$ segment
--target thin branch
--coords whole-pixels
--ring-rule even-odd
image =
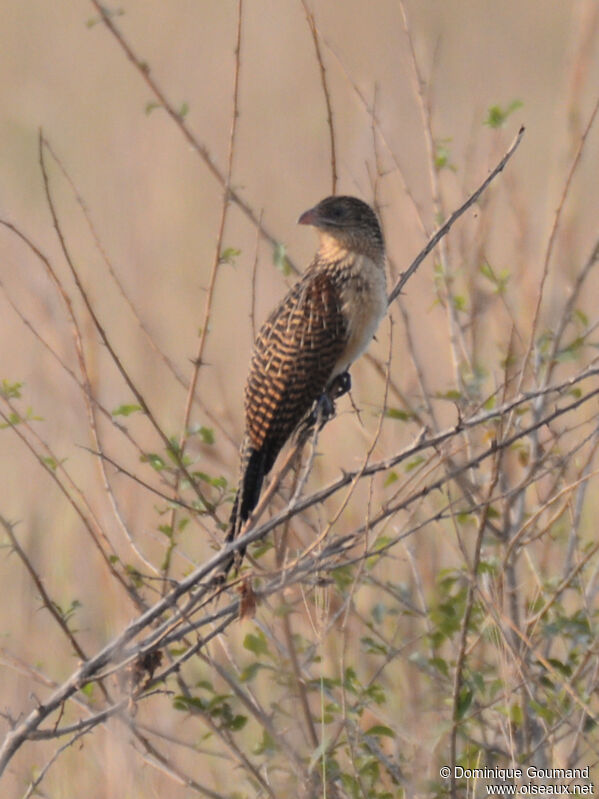
[[[227,183],[225,174],[218,166],[209,152],[208,148],[192,133],[181,114],[168,99],[150,72],[147,62],[137,56],[130,45],[114,22],[110,14],[98,0],[90,0],[100,16],[100,18],[150,89],[160,105],[164,109],[183,135],[190,146],[199,156],[218,183],[225,189]],[[230,200],[235,203],[251,222],[273,246],[279,243],[279,239],[269,230],[256,212],[240,195],[234,188],[229,187],[227,192]],[[294,271],[298,271],[288,257],[288,260]]]
[[[338,180],[335,135],[333,120],[332,104],[328,86],[326,70],[321,52],[319,40],[319,35],[313,13],[305,0],[301,0],[312,37],[320,73],[321,83],[327,111],[327,120],[329,131],[330,148],[331,154],[331,195],[336,194]]]
[[[587,124],[580,138],[577,149],[571,164],[555,214],[545,254],[541,279],[537,295],[537,300],[531,326],[528,346],[521,365],[518,391],[522,385],[527,366],[534,346],[539,316],[544,294],[544,289],[549,270],[550,262],[564,206],[567,199],[574,175],[580,163],[582,153],[592,126],[599,111],[599,98],[594,107]]]
[[[389,305],[401,292],[403,287],[421,263],[447,233],[458,219],[477,201],[497,175],[501,173],[519,145],[525,132],[523,125],[512,143],[498,164],[473,194],[466,200],[464,204],[454,211],[443,225],[434,234],[424,248],[400,277],[388,297]]]

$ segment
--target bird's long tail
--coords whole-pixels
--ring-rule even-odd
[[[243,449],[241,473],[238,490],[233,505],[226,540],[228,542],[234,539],[238,534],[242,525],[246,521],[258,502],[264,479],[267,472],[267,454],[263,449],[257,450],[247,444]]]
[[[264,479],[269,467],[268,454],[263,450],[257,450],[249,445],[247,440],[242,447],[240,477],[238,488],[231,512],[228,529],[225,541],[229,543],[235,539],[240,532],[244,522],[248,519],[252,511],[257,505]],[[246,550],[244,546],[229,557],[222,565],[219,574],[219,582],[224,581],[233,565],[238,572]]]

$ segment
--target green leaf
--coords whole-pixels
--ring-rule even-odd
[[[466,298],[462,295],[454,295],[452,299],[453,299],[453,305],[455,310],[459,312],[465,312],[467,307]]]
[[[420,465],[425,462],[424,456],[417,456],[408,462],[405,466],[405,471],[409,473]]]
[[[334,581],[337,588],[341,593],[348,588],[352,583],[354,578],[354,570],[352,566],[348,564],[332,569],[330,575]]]
[[[181,106],[180,110],[179,111],[179,115],[182,119],[188,114],[189,110],[189,106],[187,102],[184,102]]]
[[[226,728],[232,731],[237,731],[242,729],[246,724],[248,720],[247,716],[241,715],[235,715],[232,719],[225,724]]]
[[[140,460],[143,463],[148,463],[157,471],[161,471],[166,468],[166,464],[164,460],[161,456],[156,453],[145,453],[141,455]]]
[[[161,107],[161,103],[160,103],[156,101],[148,101],[145,106],[145,114],[148,115],[153,111],[156,109]]]
[[[435,140],[435,149],[434,164],[437,171],[447,168],[455,172],[456,168],[450,159],[450,151],[448,144],[452,141],[451,138]]]
[[[365,695],[374,701],[378,705],[384,704],[386,700],[386,695],[384,690],[382,686],[378,683],[373,683],[365,690]]]
[[[261,542],[260,541],[254,542],[251,546],[251,553],[253,558],[257,560],[261,558],[264,554],[274,548],[273,541],[265,540]]]
[[[384,413],[385,417],[402,421],[410,421],[413,417],[413,413],[401,409],[393,408],[387,408]]]
[[[241,254],[241,250],[233,247],[229,247],[224,249],[221,253],[219,257],[219,263],[226,263],[231,265],[235,265],[235,259]]]
[[[503,108],[499,105],[493,105],[488,109],[487,116],[483,124],[495,129],[502,127],[510,115],[515,111],[523,106],[522,101],[515,99],[505,108]]]
[[[510,719],[512,723],[518,727],[522,725],[524,717],[521,705],[515,704],[510,709]]]
[[[244,648],[245,648],[257,655],[269,655],[268,645],[265,636],[260,630],[257,634],[249,633],[245,636],[243,643]]]
[[[473,697],[473,693],[471,689],[467,686],[463,686],[460,691],[457,704],[457,715],[458,719],[462,719],[464,715],[470,706],[472,702]]]
[[[111,412],[113,416],[117,416],[121,415],[127,417],[136,412],[142,411],[142,407],[138,404],[122,404],[115,409]]]
[[[273,261],[278,270],[286,277],[290,275],[292,271],[291,265],[286,255],[286,246],[282,243],[278,242],[274,245],[273,256]]]
[[[428,662],[433,667],[445,677],[448,678],[449,676],[449,671],[447,663],[443,658],[439,657],[431,657]]]
[[[392,470],[388,475],[385,480],[384,483],[384,487],[386,487],[392,484],[398,480],[398,473]]]
[[[159,525],[158,527],[159,531],[163,533],[166,537],[170,539],[172,538],[173,530],[171,525],[164,524],[166,525]]]
[[[268,668],[265,664],[255,661],[243,669],[240,674],[239,678],[241,682],[250,682],[261,668]]]
[[[56,461],[56,459],[50,456],[42,457],[42,462],[50,469],[53,471],[56,471],[59,465],[60,465],[66,461],[66,459],[62,459],[61,461]]]
[[[533,699],[529,699],[531,708],[535,710],[538,715],[550,724],[552,724],[555,717],[555,715],[553,711],[549,709],[546,705],[538,703]]]
[[[19,424],[23,421],[19,414],[13,412],[7,415],[7,422],[0,423],[0,429],[6,429],[15,426]]]
[[[396,738],[396,733],[392,729],[387,726],[383,725],[374,725],[365,731],[365,735],[378,736],[383,736],[391,738]]]
[[[213,445],[215,440],[214,435],[214,430],[205,426],[201,426],[198,431],[203,443],[207,445]]]
[[[584,339],[582,336],[578,336],[566,347],[558,352],[556,355],[556,361],[561,362],[575,360],[579,355],[584,343]]]
[[[21,398],[21,393],[20,389],[25,385],[21,382],[15,382],[13,383],[3,378],[0,388],[0,395],[6,399],[16,399]]]
[[[445,399],[454,401],[462,399],[462,393],[455,389],[451,389],[445,392],[437,392],[436,397],[440,399]]]
[[[263,754],[267,752],[272,752],[276,750],[275,740],[269,734],[266,730],[263,730],[262,741],[254,747],[253,752],[254,754],[259,755]]]
[[[386,656],[388,653],[388,648],[373,638],[369,636],[365,636],[360,639],[365,651],[370,654],[378,654]]]

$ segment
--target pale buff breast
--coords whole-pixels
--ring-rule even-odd
[[[344,285],[342,291],[343,311],[348,323],[348,335],[347,346],[335,366],[332,377],[347,371],[352,363],[366,350],[387,310],[387,297],[384,265],[375,263],[371,258],[364,255],[357,257],[353,274]]]

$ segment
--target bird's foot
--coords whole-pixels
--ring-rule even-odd
[[[325,423],[335,416],[335,406],[333,396],[328,392],[324,392],[317,401],[315,409],[315,421],[317,421],[321,430]]]
[[[333,400],[338,398],[349,392],[351,389],[351,376],[348,370],[336,376],[331,382],[328,388],[327,393]]]
[[[309,430],[317,424],[319,431],[332,418],[335,416],[336,411],[335,404],[335,400],[351,390],[351,374],[347,371],[336,376],[325,390],[316,401],[312,410],[305,421],[305,430]]]
[[[306,419],[304,429],[306,432],[318,425],[319,431],[335,414],[335,405],[333,400],[328,392],[323,392],[315,402],[312,410]]]

